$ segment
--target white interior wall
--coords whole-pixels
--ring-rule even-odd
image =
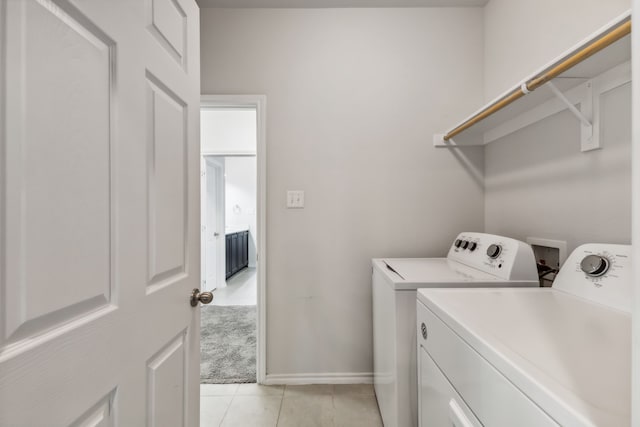
[[[630,0],[504,0],[490,0],[485,7],[485,37],[484,76],[485,100],[489,101],[520,83],[534,72],[613,19],[631,8]]]
[[[487,232],[508,235],[515,238],[542,237],[567,241],[569,251],[586,242],[630,243],[631,181],[630,143],[631,137],[630,84],[603,95],[602,114],[602,150],[582,153],[580,149],[579,123],[571,113],[565,111],[488,145],[485,152],[485,228]],[[491,99],[523,79],[528,75],[630,8],[630,1],[566,0],[561,2],[546,0],[533,4],[528,0],[491,0],[485,8],[485,98]]]
[[[567,241],[567,249],[570,253],[578,245],[589,242],[630,244],[631,210],[631,84],[627,84],[602,95],[601,102],[602,149],[583,153],[580,149],[580,124],[569,111],[562,112],[488,145],[485,154],[485,222],[487,232],[506,235],[523,240],[527,237],[539,237]]]
[[[433,149],[431,136],[482,103],[483,10],[478,8],[385,9],[243,9],[203,9],[201,14],[202,90],[205,94],[255,93],[267,95],[267,326],[267,375],[361,375],[365,380],[372,372],[371,257],[445,256],[452,239],[461,230],[483,230],[482,148],[469,148],[458,151]],[[288,210],[285,206],[286,190],[305,190],[306,208]]]
[[[256,110],[245,108],[206,108],[201,110],[201,152],[204,154],[256,154],[256,149],[257,131]]]
[[[632,192],[632,238],[633,250],[632,255],[634,260],[640,259],[640,85],[634,84],[632,88]],[[633,280],[634,286],[633,322],[632,359],[632,426],[640,426],[640,268],[637,261],[634,264]],[[632,30],[632,79],[640,82],[640,33]],[[640,12],[640,0],[633,0],[633,15],[637,17]]]
[[[237,157],[227,156],[225,159],[225,218],[226,226],[248,226],[249,230],[249,267],[256,267],[256,218],[257,165],[255,156],[249,156]]]

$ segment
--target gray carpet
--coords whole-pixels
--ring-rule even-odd
[[[256,306],[223,306],[207,305],[201,307],[201,383],[210,384],[241,383],[256,383]]]

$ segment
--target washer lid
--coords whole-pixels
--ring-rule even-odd
[[[508,281],[446,258],[409,258],[405,259],[374,259],[373,264],[376,269],[386,276],[395,289],[414,289],[426,287],[485,287],[508,286],[538,286],[538,281]]]
[[[422,302],[506,377],[562,425],[612,426],[630,425],[631,377],[631,315],[557,290],[538,289],[432,289],[418,290],[418,299]]]

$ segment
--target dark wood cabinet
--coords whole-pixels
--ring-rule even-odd
[[[248,267],[248,253],[249,231],[242,231],[240,232],[232,233],[226,235],[226,278],[228,279],[241,270]]]
[[[243,240],[242,246],[243,248],[242,252],[243,260],[242,265],[246,267],[248,267],[248,263],[249,259],[248,257],[249,245],[249,231],[245,231],[242,238]]]
[[[225,248],[225,256],[226,272],[225,277],[228,278],[231,270],[231,256],[228,255],[231,254],[231,235],[226,235]]]

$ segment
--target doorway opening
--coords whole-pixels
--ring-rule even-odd
[[[263,383],[265,370],[264,320],[265,260],[264,217],[266,177],[264,157],[264,116],[265,96],[220,96],[206,95],[201,99],[201,288],[214,293],[213,303],[202,307],[201,314],[201,384]]]

